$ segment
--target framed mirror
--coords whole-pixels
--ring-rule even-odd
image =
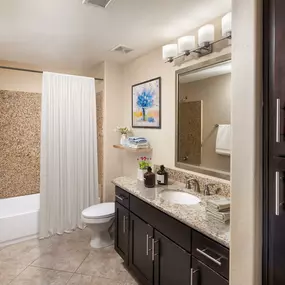
[[[175,161],[177,167],[209,175],[228,180],[230,180],[231,138],[231,55],[228,54],[176,71],[176,141],[175,150],[176,156]]]

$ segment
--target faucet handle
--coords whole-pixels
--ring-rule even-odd
[[[185,176],[185,188],[188,189],[190,188],[190,182],[189,184],[190,177],[189,176]]]
[[[206,183],[206,188],[204,194],[208,196],[211,195],[211,192],[210,190],[211,188],[216,186],[216,184],[214,183],[208,183],[207,185]],[[218,186],[214,191],[215,194],[212,194],[213,195],[217,194],[216,195],[221,191],[221,190],[220,186],[219,188]]]

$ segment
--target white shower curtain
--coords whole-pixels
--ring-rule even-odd
[[[85,225],[81,222],[81,213],[84,208],[97,203],[98,191],[97,135],[96,120],[96,100],[95,83],[93,78],[82,77],[44,72],[43,77],[42,108],[41,139],[40,198],[41,196],[40,211],[40,236],[41,238],[56,234],[61,234],[65,232],[69,232],[78,227],[81,228]]]

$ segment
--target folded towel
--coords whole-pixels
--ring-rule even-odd
[[[226,220],[222,220],[220,219],[208,212],[207,214],[209,218],[213,219],[215,221],[223,223],[228,223],[230,220],[230,218]]]
[[[221,213],[222,212],[215,212],[214,210],[214,212],[208,209],[206,209],[207,214],[209,214],[220,220],[225,221],[226,221],[230,219],[230,211],[225,212]]]
[[[219,125],[217,134],[216,143],[216,152],[217,154],[230,156],[231,154],[231,125],[227,124],[229,125],[223,124],[225,125]]]
[[[219,212],[223,213],[224,212],[228,212],[230,210],[230,206],[226,208],[222,209],[220,209],[220,210],[215,207],[211,206],[212,205],[207,205],[206,209],[208,209],[210,211],[219,213]]]
[[[147,139],[143,137],[130,137],[127,139],[131,142],[136,142],[147,141]]]
[[[230,207],[230,200],[226,198],[222,198],[218,200],[208,200],[207,202],[207,206],[211,207],[217,211],[223,211],[221,210],[229,209]]]

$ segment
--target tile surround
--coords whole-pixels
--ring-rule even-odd
[[[225,180],[205,175],[196,173],[194,172],[188,172],[176,169],[174,169],[166,168],[166,172],[167,171],[169,175],[169,179],[180,182],[185,183],[186,179],[197,179],[199,182],[200,187],[201,191],[205,190],[207,184],[215,184],[215,185],[211,191],[213,191],[217,189],[221,189],[219,191],[219,195],[224,196],[230,198],[231,194],[230,189],[230,181]],[[158,165],[154,165],[154,171],[156,174],[157,170],[161,167]]]
[[[15,91],[0,90],[0,148],[0,158],[1,166],[0,173],[1,177],[0,190],[0,199],[40,193],[40,148],[41,102],[41,94]],[[99,91],[96,96],[97,131],[98,159],[98,170],[99,192],[102,198],[103,186],[103,121],[104,93]]]
[[[41,94],[13,91],[0,90],[0,162],[1,166],[0,173],[1,178],[0,191],[0,198],[6,198],[39,193],[40,179],[40,151],[41,99]]]

